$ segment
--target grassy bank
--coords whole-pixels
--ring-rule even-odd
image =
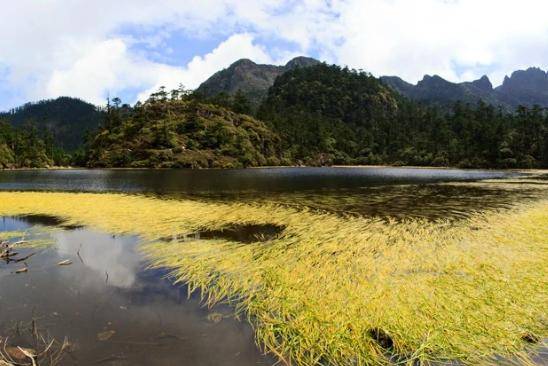
[[[63,217],[75,224],[86,224],[109,232],[140,234],[145,240],[144,251],[153,265],[171,267],[174,280],[190,283],[190,288],[203,290],[204,300],[210,304],[230,298],[238,311],[247,316],[256,329],[258,343],[288,363],[300,365],[326,364],[347,365],[387,364],[390,359],[421,361],[460,359],[469,364],[492,363],[492,356],[521,357],[526,362],[525,350],[536,341],[548,338],[548,322],[545,309],[548,303],[548,199],[523,205],[509,211],[478,214],[458,222],[415,220],[389,221],[337,216],[269,205],[219,204],[170,200],[112,194],[22,193],[0,192],[0,215],[43,214]],[[271,224],[286,228],[277,238],[247,244],[226,239],[178,240],[167,242],[158,239],[243,224]]]

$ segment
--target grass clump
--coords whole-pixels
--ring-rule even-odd
[[[191,290],[201,290],[207,305],[227,300],[235,306],[237,311],[248,316],[255,329],[258,343],[287,363],[299,365],[362,365],[387,364],[396,360],[411,364],[458,359],[468,364],[496,363],[493,357],[518,357],[526,362],[528,358],[524,351],[536,340],[540,342],[548,336],[548,323],[545,310],[548,303],[548,199],[525,204],[510,210],[486,212],[455,222],[414,219],[396,221],[337,216],[271,205],[214,204],[185,200],[180,201],[114,194],[18,193],[0,192],[0,215],[45,214],[65,218],[69,224],[84,224],[118,234],[140,234],[146,242],[142,248],[154,266],[171,268],[175,280],[188,283]],[[207,229],[218,230],[230,226],[248,224],[258,225],[267,224],[286,228],[267,242],[244,243],[223,239],[212,239],[168,242],[158,239]]]

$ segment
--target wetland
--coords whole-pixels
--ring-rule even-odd
[[[81,365],[95,364],[116,365],[183,364],[198,365],[294,364],[299,365],[440,364],[457,362],[465,364],[543,364],[546,336],[548,224],[548,182],[544,171],[533,172],[394,168],[279,168],[271,169],[182,171],[164,170],[118,170],[0,171],[0,239],[18,255],[8,255],[0,265],[0,337],[11,345],[40,351],[36,333],[45,345],[54,342],[40,364]],[[63,351],[58,360],[51,355]]]

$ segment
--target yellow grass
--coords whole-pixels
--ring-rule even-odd
[[[22,237],[26,234],[25,233],[20,231],[7,231],[5,232],[0,232],[0,241],[10,240],[10,239]],[[1,206],[1,202],[0,204]]]
[[[112,194],[34,193],[0,192],[0,215],[43,214],[63,217],[75,224],[86,224],[109,232],[138,234],[146,241],[142,249],[153,265],[171,268],[175,279],[189,284],[191,289],[201,289],[209,305],[229,298],[238,311],[248,316],[256,331],[258,343],[288,363],[299,365],[365,365],[388,364],[391,354],[407,363],[459,359],[469,364],[494,364],[492,356],[516,357],[523,363],[530,362],[524,351],[527,345],[523,337],[546,339],[548,335],[546,309],[548,305],[548,199],[522,205],[510,211],[479,214],[458,222],[415,220],[396,222],[322,214],[270,205],[215,204],[184,200],[171,200]],[[223,240],[202,240],[182,242],[161,242],[158,238],[206,229],[216,229],[235,223],[271,223],[287,227],[282,236],[268,242],[245,244]],[[380,332],[393,341],[393,347],[387,351],[373,338]]]

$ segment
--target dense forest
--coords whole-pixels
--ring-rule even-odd
[[[170,92],[162,88],[145,102],[132,107],[115,98],[104,108],[90,108],[84,102],[68,99],[28,105],[16,113],[0,115],[0,168],[70,165],[93,167],[226,168],[272,165],[291,165],[374,164],[503,168],[548,167],[548,111],[540,107],[518,107],[514,112],[482,101],[470,103],[457,102],[450,108],[424,104],[407,99],[389,85],[367,73],[323,64],[294,67],[277,77],[258,107],[241,92],[208,96],[179,88]],[[58,106],[71,104],[69,118],[62,119],[63,108]],[[79,110],[85,115],[78,118]]]
[[[276,79],[259,111],[259,118],[267,122],[281,136],[282,150],[289,154],[289,159],[315,165],[334,164],[380,164],[508,168],[521,167],[548,167],[548,112],[540,107],[520,107],[511,114],[486,103],[468,104],[458,102],[449,110],[418,104],[401,96],[377,79],[366,73],[323,64],[318,66],[293,69]]]
[[[249,116],[232,112],[224,108],[210,104],[205,104],[192,97],[189,92],[182,89],[168,93],[162,88],[145,102],[130,109],[120,107],[119,102],[107,106],[104,123],[99,131],[89,142],[85,164],[90,167],[135,167],[166,168],[235,168],[270,165],[280,165],[278,136],[267,128],[265,124]]]
[[[35,126],[29,125],[24,128],[14,128],[10,125],[0,120],[0,168],[20,168],[24,167],[41,168],[56,165],[63,165],[68,157],[62,150],[55,146],[50,136],[46,136],[45,138],[41,138]]]
[[[88,134],[96,131],[102,118],[100,109],[93,105],[76,98],[64,97],[60,97],[56,99],[40,101],[36,103],[29,103],[4,113],[0,113],[0,120],[4,120],[13,126],[19,128],[23,128],[29,125],[34,125],[41,132],[49,134],[56,146],[70,152],[72,152],[80,148],[86,140]]]

